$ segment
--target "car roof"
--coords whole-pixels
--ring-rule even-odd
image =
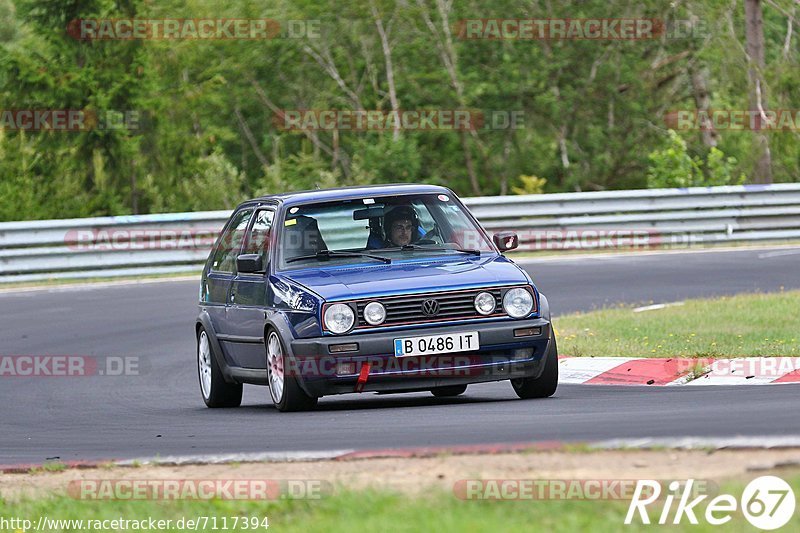
[[[452,193],[445,187],[433,185],[415,184],[389,184],[385,185],[356,186],[326,189],[321,189],[292,192],[263,196],[243,203],[250,203],[256,201],[276,201],[288,205],[292,205],[318,201],[330,201],[363,198],[361,197],[402,195],[409,194]]]

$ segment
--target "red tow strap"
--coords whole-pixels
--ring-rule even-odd
[[[370,370],[370,363],[363,363],[360,371],[356,386],[355,387],[354,392],[362,392],[363,388],[367,381]]]

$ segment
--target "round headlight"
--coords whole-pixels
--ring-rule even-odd
[[[332,333],[340,334],[348,332],[353,327],[355,320],[355,315],[352,309],[349,305],[338,303],[326,307],[323,318],[325,328]]]
[[[481,292],[476,296],[474,300],[474,304],[475,308],[479,314],[484,315],[490,315],[495,311],[496,307],[496,302],[495,298],[491,293],[485,292]]]
[[[514,288],[507,291],[503,298],[503,306],[506,313],[514,318],[521,318],[530,314],[533,309],[534,301],[532,294],[528,290],[521,288]]]
[[[363,314],[366,322],[371,325],[378,325],[384,322],[386,318],[386,309],[380,302],[371,302],[365,306]]]

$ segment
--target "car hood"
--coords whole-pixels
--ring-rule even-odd
[[[512,262],[503,256],[495,255],[483,257],[460,256],[396,261],[388,265],[376,264],[318,268],[305,268],[300,270],[280,272],[280,276],[305,287],[327,300],[335,300],[460,289],[526,283],[530,283],[530,278]]]

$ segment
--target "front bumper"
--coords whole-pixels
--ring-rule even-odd
[[[292,359],[289,371],[294,374],[307,393],[316,396],[366,391],[395,392],[431,389],[437,387],[529,377],[538,377],[544,369],[544,355],[547,351],[551,325],[545,318],[477,323],[464,323],[456,326],[428,327],[351,335],[298,339],[291,342]],[[414,357],[410,356],[398,357],[394,356],[394,339],[460,333],[477,330],[481,347],[475,351]],[[345,353],[331,353],[331,345],[358,343],[357,350]],[[539,328],[539,334],[515,338],[515,329]],[[355,371],[339,374],[339,363],[352,362]]]

